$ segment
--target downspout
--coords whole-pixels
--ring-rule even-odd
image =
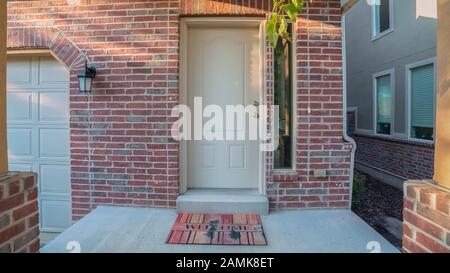
[[[352,203],[353,181],[354,175],[355,155],[356,147],[356,143],[354,139],[350,137],[347,133],[347,75],[346,42],[346,38],[345,34],[346,26],[346,17],[344,12],[342,15],[342,47],[343,69],[343,112],[344,116],[343,123],[343,139],[352,145],[351,154],[351,161],[350,172],[349,185],[350,183],[349,192],[349,209],[351,209]]]

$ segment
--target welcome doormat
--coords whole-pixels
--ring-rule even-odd
[[[184,213],[178,215],[176,220],[168,237],[166,243],[171,244],[187,244],[210,245],[267,245],[266,239],[264,233],[261,220],[259,215],[249,214],[192,214]]]

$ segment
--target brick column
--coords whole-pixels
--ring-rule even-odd
[[[36,174],[28,173],[11,173],[0,177],[0,253],[9,252],[20,252],[31,253],[39,251],[39,217],[37,197],[37,193]]]
[[[424,253],[430,252],[437,253],[450,253],[450,191],[435,185],[430,181],[409,181],[405,184],[405,188],[404,210],[403,214],[404,218],[403,229],[403,249],[405,252]]]

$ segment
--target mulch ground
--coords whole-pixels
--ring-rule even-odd
[[[361,190],[358,198],[354,198],[352,206],[353,213],[355,213],[395,246],[401,249],[402,243],[401,236],[398,234],[387,229],[386,218],[394,218],[399,220],[398,223],[394,223],[395,227],[393,228],[401,229],[403,202],[403,193],[398,189],[383,183],[363,173],[354,171],[361,178],[362,184],[362,190]],[[392,222],[389,226],[392,227]]]

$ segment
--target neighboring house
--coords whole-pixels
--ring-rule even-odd
[[[344,123],[341,13],[339,0],[316,0],[306,7],[293,30],[293,41],[290,50],[274,52],[265,40],[264,22],[272,1],[178,0],[95,0],[39,0],[33,1],[8,1],[8,117],[10,170],[31,170],[38,173],[41,230],[49,232],[62,230],[100,205],[136,206],[176,208],[180,211],[265,212],[269,209],[350,208],[352,145],[345,140]],[[225,142],[175,141],[170,133],[175,117],[171,117],[171,109],[182,102],[191,105],[194,96],[203,96],[208,103],[270,104],[274,100],[280,107],[280,148],[274,152],[260,152],[257,145],[246,142],[229,143]],[[80,93],[77,75],[85,70],[85,61],[97,68],[92,93]]]
[[[357,141],[355,167],[378,178],[383,181],[401,188],[402,182],[407,179],[429,179],[433,177],[435,112],[436,44],[436,1],[425,0],[380,0],[378,5],[369,5],[372,1],[359,1],[346,15],[346,36],[348,117],[349,129],[353,129],[352,137]]]

